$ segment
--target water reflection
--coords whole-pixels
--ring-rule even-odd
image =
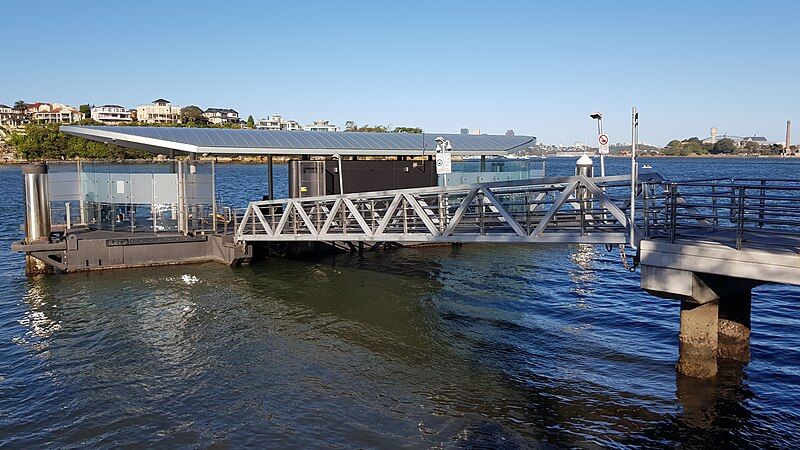
[[[576,295],[576,305],[581,308],[587,307],[587,298],[594,292],[596,280],[596,276],[593,265],[593,262],[596,256],[596,246],[587,244],[577,244],[575,245],[570,245],[570,260],[574,265],[568,272],[570,279],[574,285],[572,290]]]

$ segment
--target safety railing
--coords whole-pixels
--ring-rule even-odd
[[[707,240],[722,243],[740,249],[748,247],[761,247],[780,244],[797,246],[800,241],[800,180],[780,179],[721,179],[711,180],[643,184],[643,216],[639,224],[645,238],[666,238],[671,242],[691,240]]]

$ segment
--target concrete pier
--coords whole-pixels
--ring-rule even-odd
[[[715,376],[717,372],[718,330],[718,302],[714,301],[700,304],[684,300],[681,304],[679,342],[679,357],[676,368],[679,373],[688,376],[698,378],[709,378]]]
[[[702,244],[692,245],[642,241],[642,288],[655,296],[681,300],[680,327],[680,356],[676,367],[679,373],[692,377],[707,378],[716,375],[717,358],[745,363],[750,359],[750,341],[752,288],[764,282],[786,282],[786,278],[800,275],[798,271],[800,257],[784,251],[767,252],[763,250],[735,250],[720,245]],[[715,274],[708,273],[713,269]]]
[[[718,351],[717,355],[721,358],[735,360],[741,362],[748,362],[750,357],[749,343],[750,339],[751,291],[747,290],[719,300],[718,331]]]

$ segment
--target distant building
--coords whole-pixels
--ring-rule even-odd
[[[460,130],[460,134],[463,135],[469,135],[469,129],[467,128],[461,128]]]
[[[16,110],[9,106],[0,104],[0,126],[14,128],[22,126],[26,121],[25,113],[24,115],[20,110]]]
[[[181,108],[178,106],[173,106],[168,100],[162,99],[157,99],[149,105],[138,105],[136,112],[137,121],[147,123],[178,123],[180,119],[180,112]]]
[[[722,135],[716,133],[716,129],[712,129],[715,133],[713,135],[702,140],[702,143],[713,144],[723,139],[729,139],[734,141],[738,147],[744,138],[740,136],[729,135],[725,134],[720,134]]]
[[[473,129],[469,131],[470,136],[471,135],[479,135],[481,134],[481,130],[479,129]]]
[[[506,131],[505,135],[508,136],[513,136],[515,135],[514,130],[510,129]]]
[[[208,119],[210,123],[217,124],[238,124],[240,120],[238,112],[232,109],[214,108],[208,108],[202,115]]]
[[[92,120],[105,124],[115,125],[124,122],[129,122],[133,120],[130,110],[118,105],[101,105],[103,106],[91,107],[91,116]]]
[[[257,120],[255,123],[255,129],[272,130],[283,130],[296,131],[303,130],[298,121],[284,119],[281,115],[276,114],[267,118]]]
[[[39,102],[27,105],[26,112],[36,123],[71,123],[78,122],[84,118],[82,113],[77,109],[68,105],[57,103],[50,103]]]
[[[333,124],[330,124],[328,120],[317,120],[311,124],[304,127],[305,131],[327,131],[334,132],[339,131],[339,127]]]
[[[739,145],[744,145],[749,142],[755,143],[756,144],[760,146],[767,146],[771,145],[771,142],[766,139],[765,137],[761,136],[754,136],[750,137],[746,137],[742,139],[739,143]]]

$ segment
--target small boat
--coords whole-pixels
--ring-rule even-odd
[[[648,164],[645,164],[641,167],[644,169],[652,169],[652,166]]]

